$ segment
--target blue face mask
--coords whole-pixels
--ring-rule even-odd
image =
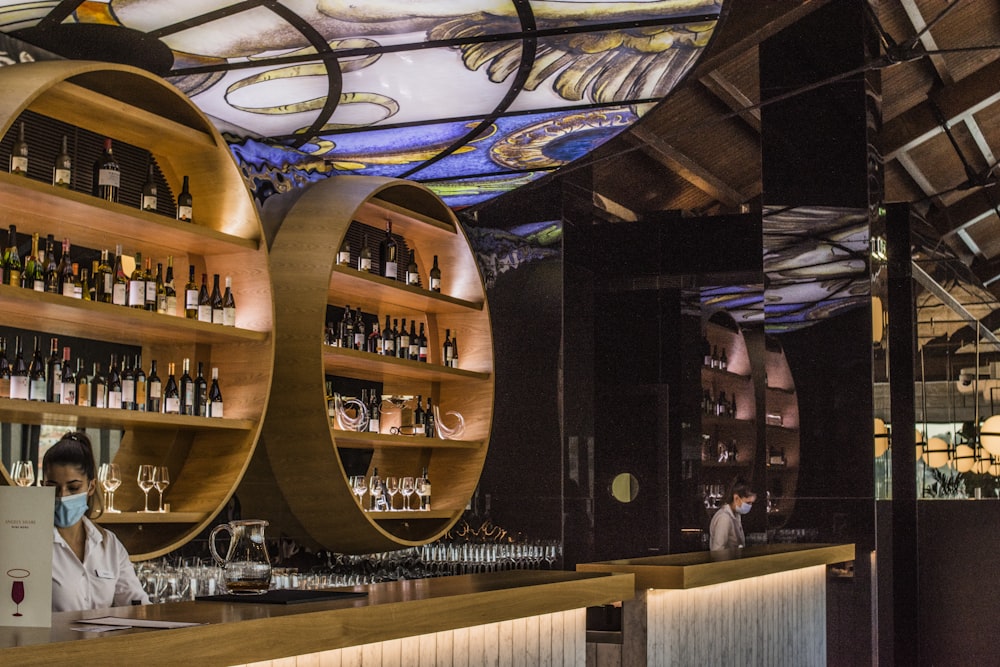
[[[753,503],[745,502],[736,509],[737,513],[744,515],[750,512]]]
[[[87,500],[88,496],[87,492],[77,494],[55,499],[54,520],[55,527],[65,528],[73,525],[82,519],[88,508]]]

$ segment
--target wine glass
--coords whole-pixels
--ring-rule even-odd
[[[409,498],[415,491],[415,482],[414,477],[406,476],[408,477],[403,477],[400,483],[400,491],[404,499],[404,510],[411,510]]]
[[[27,487],[33,484],[35,479],[34,466],[31,460],[21,460],[14,463],[12,469],[12,477],[18,487]]]
[[[14,579],[12,583],[11,598],[15,603],[16,607],[15,613],[12,615],[18,617],[23,616],[23,614],[19,612],[19,605],[23,602],[25,595],[24,582],[20,579]]]
[[[119,465],[114,463],[105,463],[100,466],[98,475],[98,479],[105,492],[106,502],[107,507],[104,512],[111,513],[120,513],[120,510],[114,508],[114,492],[121,485],[120,469]]]
[[[163,501],[163,493],[164,491],[170,483],[169,471],[167,466],[158,466],[154,468],[153,475],[153,483],[159,495],[159,504],[157,512],[165,512]]]
[[[399,490],[399,478],[392,476],[385,477],[385,490],[389,495],[389,511],[394,511],[394,497]]]
[[[143,512],[147,513],[151,512],[148,507],[148,499],[149,491],[154,487],[154,465],[143,464],[139,466],[137,478],[138,485],[145,495],[145,502]]]
[[[354,492],[358,497],[359,504],[363,507],[362,498],[367,490],[366,477],[363,475],[357,475],[352,478],[352,488]]]

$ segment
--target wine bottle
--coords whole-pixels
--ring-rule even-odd
[[[14,142],[11,150],[9,168],[10,173],[21,176],[26,176],[28,168],[28,145],[25,139],[25,126],[23,121],[19,123],[18,136],[17,140]]]
[[[365,349],[368,353],[375,354],[382,354],[382,338],[377,317],[376,317],[373,322],[372,328],[367,337]]]
[[[359,307],[356,312],[354,323],[354,331],[352,343],[353,348],[359,351],[364,351],[366,343],[367,335],[366,325],[363,319],[362,309]]]
[[[225,291],[223,297],[223,326],[235,326],[236,322],[236,304],[232,289],[232,280],[231,276],[226,276],[225,281]]]
[[[189,279],[185,286],[185,315],[187,319],[198,319],[199,292],[197,284],[195,280],[195,269],[194,265],[189,265]]]
[[[142,187],[141,200],[141,209],[145,211],[156,212],[158,203],[157,198],[157,187],[155,179],[155,170],[152,161],[149,162],[147,173],[147,178]]]
[[[122,356],[122,367],[120,375],[121,397],[121,408],[127,410],[136,410],[135,370],[131,364],[123,354]]]
[[[50,350],[45,362],[46,387],[45,392],[45,401],[58,404],[61,403],[62,379],[62,367],[58,342],[58,338],[54,337],[50,339]]]
[[[93,195],[102,199],[113,202],[118,202],[121,172],[113,154],[111,138],[106,138],[102,155],[95,161],[93,169]]]
[[[90,381],[91,395],[91,406],[97,408],[107,408],[108,404],[107,383],[106,379],[101,370],[100,362],[94,362],[93,367],[93,374]]]
[[[59,278],[60,277],[58,264],[55,259],[54,240],[53,235],[48,235],[46,243],[46,258],[45,281],[45,292],[57,294],[61,292]]]
[[[425,423],[425,412],[422,405],[422,396],[418,395],[416,399],[416,406],[413,413],[413,421],[414,419],[413,431],[414,435],[420,436],[424,435]]]
[[[345,236],[338,251],[337,258],[337,264],[341,266],[350,266],[351,261],[351,252],[349,240]]]
[[[213,286],[210,297],[210,306],[211,308],[210,321],[215,324],[223,324],[224,312],[222,293],[220,289],[220,274],[213,274]]]
[[[23,261],[23,267],[20,278],[19,286],[33,291],[34,285],[34,275],[38,259],[38,233],[32,233],[32,244],[28,255]]]
[[[418,342],[418,353],[417,360],[426,363],[428,360],[428,341],[425,332],[425,324],[421,321],[419,329],[419,333],[417,338]]]
[[[450,367],[451,365],[454,349],[450,333],[450,329],[446,329],[446,333],[445,340],[443,344],[442,355],[442,365]]]
[[[11,370],[9,362],[7,358],[7,341],[6,337],[0,336],[0,397],[9,397],[11,386]]]
[[[68,140],[66,135],[62,135],[61,149],[53,164],[52,177],[52,184],[57,187],[70,188],[72,181],[72,161],[68,151]]]
[[[88,270],[85,268],[81,270],[78,262],[72,262],[72,286],[73,284],[72,298],[83,300],[85,293],[89,301],[89,291],[84,288],[88,278]]]
[[[419,361],[419,339],[416,333],[415,326],[415,321],[411,320],[409,336],[409,348],[407,358],[414,361]]]
[[[719,364],[719,368],[722,370],[728,370],[728,359],[726,349],[727,348],[723,347],[720,357]]]
[[[162,402],[162,397],[163,389],[162,382],[157,373],[157,362],[154,358],[151,362],[150,372],[147,381],[147,411],[153,413],[160,413],[163,407]]]
[[[429,274],[429,286],[431,291],[437,292],[441,292],[441,273],[438,262],[438,255],[433,255],[433,264]]]
[[[107,407],[110,409],[122,409],[123,405],[123,390],[121,380],[121,375],[117,355],[112,353],[110,359],[109,369],[106,382],[107,388]]]
[[[39,242],[38,234],[33,234],[33,253],[36,257],[36,262],[30,277],[33,291],[40,292],[45,292],[45,264],[46,260]]]
[[[424,432],[426,437],[431,438],[436,437],[436,422],[433,410],[432,398],[428,395],[427,402],[427,406],[424,414],[425,424]]]
[[[224,414],[224,403],[218,380],[218,367],[212,367],[212,379],[211,386],[208,393],[208,416],[214,418],[223,418]]]
[[[393,331],[390,325],[390,316],[386,314],[385,321],[386,319],[385,326],[382,332],[382,340],[381,353],[385,356],[395,356],[395,339],[393,335]]]
[[[112,304],[123,306],[128,306],[128,278],[125,272],[122,261],[122,248],[121,244],[117,244],[115,261],[113,274],[112,295]]]
[[[15,355],[10,367],[10,386],[9,399],[29,400],[29,375],[28,366],[24,359],[21,339],[20,335],[15,335]]]
[[[385,237],[380,244],[380,257],[382,265],[382,276],[395,280],[398,276],[398,260],[397,256],[398,250],[397,244],[392,235],[392,224],[391,219],[387,219]]]
[[[176,290],[174,281],[173,260],[173,255],[168,256],[166,275],[164,281],[165,304],[166,313],[170,315],[177,315],[177,305]]]
[[[193,222],[193,198],[189,191],[189,176],[183,176],[182,187],[177,199],[176,214],[176,219],[185,222]]]
[[[415,250],[411,250],[409,263],[406,272],[406,284],[416,286],[420,283],[418,268],[415,257]]]
[[[701,349],[702,365],[706,367],[711,367],[711,354],[712,348],[707,336],[703,334],[701,340]]]
[[[113,296],[113,287],[114,277],[109,261],[107,248],[102,249],[96,272],[94,276],[96,301],[104,303],[111,303]]]
[[[354,319],[349,305],[346,305],[344,311],[339,327],[338,334],[338,346],[345,348],[351,348],[353,345],[353,337]]]
[[[195,402],[196,398],[194,381],[190,374],[190,359],[184,357],[182,367],[182,374],[179,381],[180,393],[180,413],[186,415],[195,415]]]
[[[142,360],[141,353],[135,355],[134,372],[134,392],[133,409],[137,411],[146,412],[148,403],[148,388],[147,377],[142,367]]]
[[[28,399],[34,401],[39,401],[43,402],[47,400],[46,377],[46,371],[39,344],[39,338],[36,334],[33,338],[33,350],[28,370],[28,379],[29,383],[28,392]]]
[[[203,273],[200,288],[198,294],[198,312],[197,319],[201,322],[212,323],[212,306],[207,283],[207,273]]]
[[[431,508],[431,483],[429,479],[427,466],[422,469],[421,483],[417,490],[420,498],[420,502],[421,510],[429,511]]]
[[[381,395],[377,388],[373,388],[370,393],[370,402],[368,407],[369,415],[368,431],[374,433],[380,433],[381,406],[382,400]]]
[[[163,412],[166,414],[181,414],[181,400],[175,375],[175,364],[172,362],[168,362],[168,378],[163,390]]]
[[[16,226],[12,224],[9,227],[7,245],[3,255],[4,269],[4,284],[20,287],[22,279],[22,264],[17,245],[17,239]]]
[[[79,406],[91,406],[90,378],[84,371],[82,358],[77,358],[76,381],[76,404]]]
[[[402,325],[396,340],[397,357],[403,359],[409,359],[409,354],[410,338],[406,326],[406,319],[402,317]]]
[[[358,266],[358,270],[364,272],[370,272],[372,267],[372,257],[371,250],[369,246],[367,233],[363,233],[363,239],[362,248],[359,255]]]
[[[163,263],[158,261],[156,275],[154,282],[155,300],[155,309],[157,313],[164,314],[168,313],[167,304],[166,292],[163,274]]]
[[[128,300],[127,305],[132,308],[141,309],[145,309],[145,301],[146,283],[142,268],[142,259],[141,252],[136,252],[134,257],[135,265],[128,282]]]
[[[194,381],[194,403],[193,414],[197,416],[208,417],[208,384],[203,374],[203,362],[199,361],[197,365],[197,374]]]
[[[76,392],[76,379],[71,362],[71,347],[65,346],[62,351],[62,363],[60,377],[61,381],[60,396],[59,403],[65,405],[74,405],[77,403]]]
[[[452,340],[452,354],[451,367],[458,368],[459,364],[459,349],[456,335]]]
[[[153,274],[151,266],[151,258],[147,256],[145,262],[143,273],[144,287],[145,285],[144,296],[144,308],[146,311],[153,312],[157,311],[158,295],[158,286],[163,287]]]

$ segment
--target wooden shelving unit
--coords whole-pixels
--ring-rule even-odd
[[[270,255],[276,303],[276,345],[274,389],[265,420],[263,440],[275,485],[298,525],[322,547],[345,553],[362,553],[422,544],[440,538],[460,517],[477,485],[487,451],[493,412],[493,346],[485,289],[467,239],[450,209],[428,189],[412,182],[384,178],[343,176],[312,184],[308,188],[268,199],[262,212],[268,227],[277,229]],[[400,435],[366,433],[346,432],[330,427],[324,381],[329,376],[381,384],[382,393],[429,396],[443,413],[455,409],[465,417],[465,435],[455,441]],[[386,315],[424,324],[430,357],[427,364],[322,344],[328,306],[359,308],[383,322]],[[387,219],[392,219],[393,231],[415,252],[424,281],[436,254],[442,271],[441,294],[335,264],[337,253],[352,223],[367,225],[375,270],[379,267],[378,246]],[[368,475],[377,466],[381,475],[416,476],[427,466],[433,486],[432,511],[365,512],[352,492],[339,453],[371,454]],[[445,328],[460,338],[460,368],[444,367],[441,352]]]
[[[0,68],[0,132],[6,132],[25,110],[149,150],[172,189],[177,191],[185,174],[197,185],[194,224],[139,210],[136,202],[111,203],[80,192],[55,188],[46,183],[0,172],[0,216],[17,224],[19,232],[68,237],[75,247],[112,248],[120,242],[126,255],[138,251],[160,262],[173,255],[176,285],[182,291],[189,263],[200,273],[231,275],[238,311],[236,328],[195,322],[180,316],[165,315],[0,286],[0,305],[7,326],[46,333],[141,347],[145,369],[154,358],[165,382],[168,361],[180,364],[183,358],[219,368],[226,418],[217,419],[26,402],[0,398],[0,421],[14,423],[119,429],[124,432],[114,461],[121,465],[124,480],[114,499],[119,510],[142,508],[142,495],[134,481],[138,464],[168,465],[173,483],[164,494],[173,511],[161,514],[130,511],[104,515],[99,522],[112,524],[135,561],[156,557],[179,547],[204,530],[234,492],[254,452],[269,396],[274,358],[273,303],[267,251],[257,210],[225,142],[212,124],[179,90],[143,70],[113,64],[78,61],[48,61]],[[77,163],[74,168],[83,172],[90,166]],[[11,481],[4,468],[2,481]]]

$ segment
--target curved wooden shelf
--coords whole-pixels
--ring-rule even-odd
[[[493,411],[493,373],[492,340],[486,295],[475,258],[453,213],[437,196],[416,183],[386,178],[343,176],[317,182],[304,189],[269,198],[262,211],[267,227],[277,229],[270,255],[276,302],[274,390],[264,423],[264,443],[274,483],[298,526],[322,547],[346,553],[363,553],[423,544],[439,538],[459,519],[477,485],[487,451]],[[330,427],[323,384],[328,375],[382,385],[382,393],[430,396],[444,411],[457,410],[465,417],[466,432],[462,441],[340,431]],[[328,305],[359,307],[382,322],[387,314],[425,324],[428,341],[428,364],[322,345]],[[441,294],[336,265],[336,254],[352,223],[369,225],[368,236],[376,249],[388,218],[392,220],[394,234],[405,239],[425,277],[433,255],[437,255],[444,275]],[[349,486],[339,451],[363,456],[371,450],[368,475],[375,466],[384,475],[416,475],[426,466],[433,484],[432,512],[363,512]],[[441,343],[446,327],[460,337],[461,368],[441,365]]]
[[[184,223],[122,203],[107,202],[83,193],[52,187],[47,183],[0,173],[0,214],[18,224],[18,232],[69,237],[74,247],[104,248],[119,242],[128,256],[140,250],[147,258],[173,256],[177,282],[182,286],[188,263],[199,273],[231,275],[238,308],[237,327],[223,327],[154,313],[0,286],[0,303],[7,326],[140,347],[145,364],[157,358],[163,378],[167,363],[187,358],[220,368],[226,419],[155,414],[0,399],[0,420],[5,422],[119,429],[124,431],[115,459],[129,480],[142,462],[169,466],[172,481],[165,498],[177,511],[160,515],[130,512],[103,517],[125,544],[134,560],[153,558],[181,546],[204,530],[233,494],[255,450],[269,396],[274,359],[273,304],[267,249],[255,204],[225,142],[210,120],[177,89],[150,73],[132,67],[85,61],[47,61],[0,68],[0,133],[5,134],[25,110],[151,151],[161,173],[176,193],[185,174],[198,185],[195,223]],[[117,507],[142,507],[142,495],[136,484],[123,484],[115,494]]]

